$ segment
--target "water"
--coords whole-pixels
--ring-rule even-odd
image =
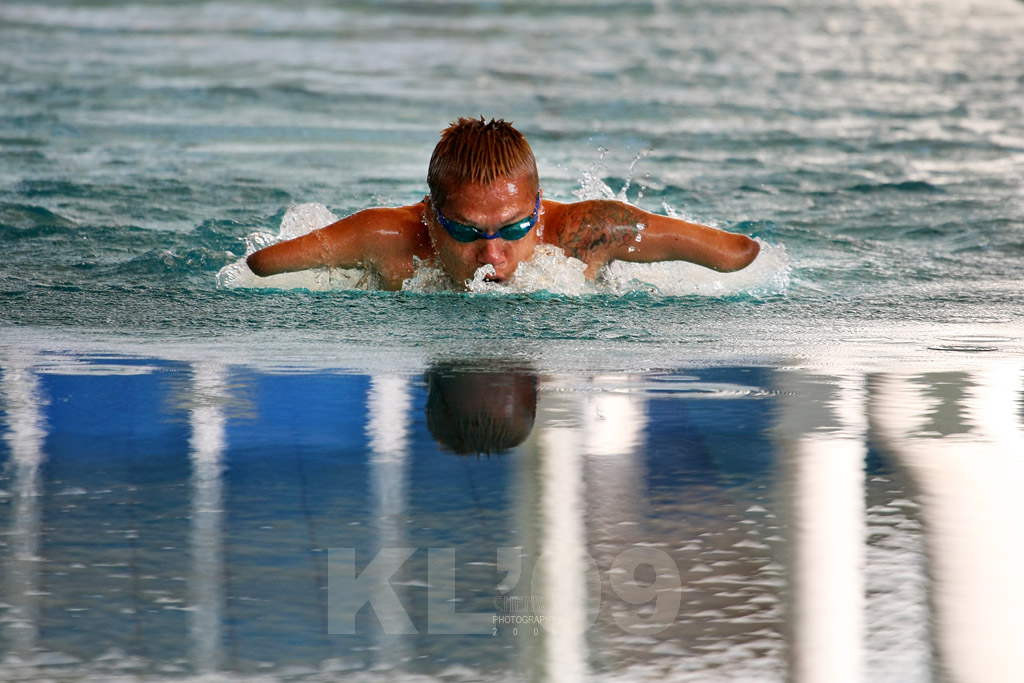
[[[1024,4],[1008,0],[581,3],[555,2],[194,3],[6,2],[0,9],[0,459],[0,680],[354,679],[743,680],[1020,680],[1019,491],[1024,420],[1024,220]],[[620,196],[648,210],[680,215],[759,238],[765,253],[748,271],[723,276],[678,264],[612,269],[597,286],[581,282],[557,255],[544,255],[515,291],[439,292],[427,272],[412,292],[350,290],[359,274],[303,274],[286,283],[246,282],[236,265],[251,245],[303,227],[305,218],[418,201],[437,132],[459,115],[512,119],[534,145],[547,198]],[[326,633],[339,577],[328,548],[355,548],[360,569],[384,546],[415,549],[395,583],[417,633],[392,637],[364,610],[351,635]],[[449,454],[428,430],[429,381],[440,372],[454,393],[505,406],[529,435],[509,453],[478,458]],[[493,616],[508,595],[548,600],[541,611],[575,627],[512,634],[445,633],[481,614]],[[502,593],[501,548],[521,548],[520,569],[539,578]],[[445,587],[446,549],[455,549],[455,603]],[[600,600],[586,590],[588,558],[598,567]],[[656,615],[657,634],[628,620]],[[623,565],[647,560],[632,582]]]

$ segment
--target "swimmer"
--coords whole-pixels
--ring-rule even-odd
[[[752,263],[759,251],[759,244],[748,237],[671,217],[649,213],[621,201],[595,200],[565,203],[543,198],[534,155],[524,136],[507,121],[460,118],[443,131],[430,159],[427,178],[429,193],[421,202],[409,206],[365,209],[306,235],[266,247],[250,255],[246,262],[254,274],[262,276],[320,267],[363,268],[386,290],[400,290],[404,281],[413,276],[415,258],[439,266],[456,285],[465,285],[482,266],[491,267],[485,279],[501,283],[512,278],[520,262],[529,259],[538,245],[551,244],[585,263],[587,277],[593,280],[602,266],[615,259],[636,262],[683,260],[722,272],[737,271]]]

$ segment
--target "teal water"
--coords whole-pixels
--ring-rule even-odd
[[[1020,565],[1019,504],[1024,413],[1024,4],[1012,0],[652,1],[242,3],[5,2],[0,8],[0,558],[0,680],[356,679],[530,680],[1019,680],[1019,581],[1003,569]],[[468,293],[260,286],[224,280],[253,241],[274,240],[303,205],[342,215],[369,206],[417,202],[438,130],[463,114],[507,117],[532,140],[547,197],[620,196],[650,211],[671,212],[761,239],[768,257],[740,279],[669,265],[585,293],[541,283],[527,291]],[[499,547],[525,547],[529,566],[547,549],[555,559],[536,596],[555,590],[562,619],[586,619],[581,555],[593,558],[605,583],[595,626],[535,636],[429,633],[428,548],[457,548],[459,612],[494,612]],[[484,404],[524,377],[537,386],[533,427],[525,441],[499,458],[456,458],[427,429],[428,374],[440,367],[471,389],[481,373],[494,385]],[[327,548],[355,547],[360,564],[384,546],[415,548],[402,592],[418,633],[391,638],[364,612],[355,635],[327,634]],[[629,632],[614,615],[635,608],[612,588],[614,558],[655,547],[672,559],[657,596],[683,595],[669,628],[656,634]]]
[[[0,273],[5,327],[230,334],[245,328],[322,327],[322,307],[315,297],[219,291],[212,276],[244,254],[246,234],[277,231],[288,206],[317,201],[340,215],[369,205],[414,202],[424,194],[424,167],[439,130],[457,115],[484,113],[514,120],[534,143],[548,197],[572,200],[593,174],[612,190],[653,211],[671,210],[784,246],[792,266],[790,287],[765,305],[728,309],[727,319],[767,316],[773,328],[818,321],[1018,323],[1022,249],[1022,164],[1020,4],[1008,0],[964,3],[834,3],[825,8],[794,1],[781,3],[651,3],[636,5],[407,3],[323,5],[235,4],[6,3],[2,11],[3,92],[0,213],[6,257]],[[415,296],[381,301],[398,309],[385,318],[416,326]],[[721,302],[680,301],[658,315],[711,308]],[[368,308],[335,293],[329,303],[360,317]],[[640,314],[631,328],[640,339],[654,332]],[[640,300],[620,305],[628,311],[665,302]],[[439,327],[432,320],[413,336],[430,338]],[[373,318],[352,320],[374,331]]]

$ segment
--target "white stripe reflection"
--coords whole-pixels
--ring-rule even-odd
[[[636,523],[644,513],[644,471],[642,451],[647,424],[646,399],[629,394],[604,391],[589,395],[583,401],[581,417],[583,424],[586,458],[587,511],[593,527],[592,531],[600,538],[610,541],[607,548],[596,547],[601,566],[610,566],[614,555],[621,551],[625,544],[639,540],[633,537],[638,527]],[[629,377],[600,378],[601,383],[628,383]]]
[[[865,431],[865,394],[861,377],[838,379],[793,372],[779,372],[777,381],[781,396],[782,413],[776,430],[783,456],[792,539],[791,635],[792,679],[800,683],[862,681],[864,668],[864,571],[866,530],[864,494]]]
[[[29,363],[11,363],[0,374],[0,401],[7,416],[8,431],[3,435],[9,446],[14,467],[12,492],[12,521],[8,539],[10,546],[4,580],[5,598],[9,606],[4,621],[4,633],[8,642],[7,652],[17,661],[25,662],[33,656],[38,642],[41,616],[40,589],[41,480],[40,468],[45,459],[44,446],[46,429],[43,411],[44,402],[38,376]]]
[[[919,492],[928,552],[937,657],[949,680],[1006,683],[1024,681],[1024,659],[1020,650],[1024,639],[1024,593],[1019,568],[1024,565],[1024,505],[1020,502],[1024,483],[1024,431],[1021,410],[1024,393],[1024,374],[1020,367],[994,365],[973,373],[946,374],[942,378],[886,374],[872,381],[872,423],[876,437],[893,458],[904,467]]]
[[[608,583],[613,579],[613,572],[623,571],[615,565],[625,550],[650,539],[642,536],[645,527],[642,523],[646,509],[645,472],[643,453],[647,423],[646,398],[628,393],[625,386],[633,380],[627,376],[597,378],[605,391],[586,393],[581,402],[586,457],[585,464],[587,535],[590,548],[598,567],[605,572]],[[635,634],[643,627],[624,628],[618,621],[623,605],[621,598],[613,592],[600,595],[600,628],[591,634],[592,638],[604,637],[601,648]]]
[[[222,644],[224,560],[223,539],[223,459],[226,446],[226,419],[223,408],[229,397],[225,367],[213,364],[198,364],[193,367],[191,395],[194,405],[190,412],[191,435],[189,443],[192,469],[192,511],[190,537],[192,554],[191,577],[189,585],[191,609],[190,614],[191,657],[196,673],[213,673],[221,667]]]
[[[577,426],[575,401],[563,396],[542,393],[538,408],[535,446],[539,449],[540,521],[540,555],[534,576],[533,593],[544,597],[550,621],[542,634],[545,680],[573,683],[587,679],[587,654],[584,633],[587,627],[587,565],[582,507],[584,496],[582,476],[582,436]]]
[[[549,621],[538,632],[538,658],[531,666],[537,679],[571,682],[587,680],[591,674],[586,636],[597,617],[602,585],[596,564],[588,552],[584,515],[587,511],[606,546],[607,556],[602,559],[608,567],[629,536],[621,522],[633,523],[641,513],[642,465],[637,461],[646,420],[642,399],[606,390],[598,393],[542,391],[534,433],[529,442],[536,458],[535,486],[539,499],[523,501],[538,511],[536,530],[536,538],[527,540],[539,556],[533,573],[532,594],[543,601]],[[594,381],[618,383],[628,378],[601,378]],[[557,388],[558,380],[549,380],[546,388]]]
[[[412,399],[408,378],[390,375],[372,376],[367,399],[367,420],[366,431],[370,446],[371,492],[374,503],[373,517],[376,528],[377,549],[406,547],[403,520],[406,509],[407,483],[407,463],[409,455],[409,424]],[[396,668],[409,659],[408,640],[399,636],[390,636],[382,632],[377,637],[377,666],[386,669]],[[397,597],[406,604],[401,580],[392,584]]]

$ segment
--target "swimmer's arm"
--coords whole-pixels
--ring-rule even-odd
[[[373,236],[381,225],[391,222],[394,209],[377,208],[363,210],[322,228],[296,238],[269,246],[250,255],[247,259],[247,264],[254,274],[263,277],[281,273],[323,267],[350,268],[360,266],[368,259]]]
[[[740,270],[750,264],[759,253],[760,245],[749,237],[670,217],[650,213],[619,201],[607,200],[593,200],[566,206],[563,222],[565,226],[563,233],[569,255],[581,258],[594,270],[612,260],[644,262],[683,260],[721,272]]]
[[[621,260],[644,262],[674,260],[684,260],[720,272],[731,272],[743,269],[755,260],[760,250],[760,244],[747,236],[671,217],[647,213],[644,222],[645,228],[638,232],[639,242],[634,236],[632,244],[627,240],[614,257]]]

